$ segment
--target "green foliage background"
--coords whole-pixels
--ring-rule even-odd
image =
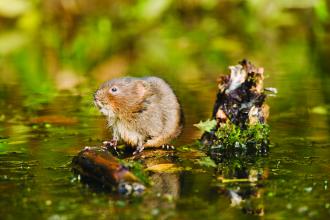
[[[110,0],[0,0],[0,151],[2,168],[0,173],[1,189],[0,209],[4,218],[33,219],[37,216],[44,219],[75,219],[79,218],[118,219],[150,219],[158,217],[180,219],[204,218],[208,216],[214,219],[221,218],[234,219],[254,217],[244,215],[241,210],[229,208],[228,198],[215,193],[210,184],[215,179],[212,175],[200,173],[184,174],[167,182],[180,191],[180,197],[176,205],[161,204],[159,198],[145,199],[156,205],[152,209],[142,204],[129,204],[122,200],[112,201],[108,196],[95,193],[70,180],[72,173],[66,165],[85,145],[97,146],[104,140],[108,140],[110,135],[104,119],[92,104],[92,94],[102,81],[126,75],[142,76],[155,75],[165,78],[175,90],[184,108],[186,126],[177,146],[181,146],[199,138],[202,134],[192,125],[210,117],[216,94],[216,78],[222,73],[228,73],[227,67],[245,58],[251,60],[254,64],[265,68],[265,87],[276,87],[279,92],[276,98],[269,97],[267,101],[271,110],[269,124],[271,128],[270,140],[277,145],[272,149],[266,165],[261,161],[253,173],[269,173],[270,178],[265,177],[266,187],[257,189],[268,218],[327,218],[329,214],[329,168],[330,100],[329,79],[330,33],[329,0]],[[58,123],[30,123],[41,116],[57,116]],[[199,164],[205,167],[216,167],[206,156]],[[191,160],[195,153],[188,151],[187,160]],[[229,187],[217,183],[218,189]],[[226,165],[227,173],[235,173]],[[313,192],[304,192],[313,185]],[[238,160],[233,166],[241,166]],[[238,137],[232,136],[232,142]],[[205,128],[211,127],[211,122]]]
[[[244,57],[257,61],[265,65],[279,58],[266,56],[279,49],[278,46],[284,42],[293,42],[287,49],[287,57],[299,59],[299,51],[294,50],[294,44],[304,43],[307,37],[310,44],[314,43],[321,52],[328,53],[328,49],[321,46],[326,44],[325,33],[329,25],[328,1],[324,0],[313,1],[309,0],[297,1],[244,0],[228,1],[206,0],[162,0],[158,1],[150,0],[122,1],[52,0],[15,0],[8,3],[4,0],[0,0],[0,52],[2,67],[2,82],[24,82],[24,86],[46,94],[53,88],[71,88],[90,78],[96,83],[114,76],[129,74],[141,75],[146,74],[158,74],[170,79],[176,77],[183,81],[191,78],[199,80],[207,76],[217,76],[228,64],[232,64]],[[72,79],[72,83],[66,86],[60,85],[62,81]]]
[[[191,135],[193,128],[192,124],[210,116],[216,90],[216,78],[223,73],[227,73],[226,68],[244,58],[248,58],[257,66],[264,66],[266,73],[266,86],[276,87],[284,98],[273,100],[271,112],[306,112],[306,110],[297,110],[296,106],[307,106],[308,110],[319,109],[326,115],[329,111],[329,80],[327,76],[330,71],[327,61],[330,56],[330,31],[329,0],[293,0],[287,1],[257,0],[228,0],[224,1],[210,0],[133,0],[113,1],[99,0],[95,1],[81,0],[13,0],[9,3],[5,0],[0,0],[0,99],[5,100],[4,107],[11,102],[35,113],[41,103],[53,103],[56,96],[66,91],[77,93],[85,97],[85,101],[91,103],[91,95],[100,83],[109,79],[126,75],[142,76],[155,75],[165,78],[173,86],[184,106]],[[319,89],[312,99],[306,99],[311,94],[304,87],[314,87],[316,84]],[[22,101],[12,100],[12,96],[23,96]],[[62,114],[62,108],[58,108],[52,113]],[[294,99],[286,98],[296,96]]]

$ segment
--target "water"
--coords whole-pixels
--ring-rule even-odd
[[[22,43],[8,52],[3,43],[0,46],[0,207],[1,219],[224,219],[330,219],[330,135],[329,111],[330,107],[330,81],[327,60],[330,55],[328,47],[329,39],[328,23],[311,12],[312,6],[305,5],[297,7],[279,4],[274,7],[266,7],[271,12],[265,15],[263,6],[248,7],[249,3],[240,3],[241,8],[233,1],[226,1],[225,6],[206,6],[198,13],[192,13],[195,6],[174,5],[162,20],[146,21],[142,13],[133,13],[133,18],[118,10],[113,10],[111,14],[81,5],[81,23],[75,20],[78,16],[69,4],[63,16],[51,3],[46,3],[43,9],[31,12],[33,18],[49,18],[43,23],[19,23],[13,28],[11,19],[3,21],[5,31],[23,31],[28,43]],[[227,67],[246,57],[258,66],[264,66],[266,75],[265,87],[277,87],[279,94],[266,100],[270,107],[271,146],[269,155],[246,164],[244,172],[258,181],[232,182],[222,182],[220,177],[234,176],[226,165],[220,173],[209,167],[202,170],[193,166],[194,155],[179,153],[183,160],[174,162],[190,169],[179,172],[150,174],[155,184],[149,187],[145,195],[139,198],[125,198],[106,192],[96,191],[78,181],[71,171],[70,164],[72,158],[85,146],[98,146],[102,141],[110,138],[105,119],[92,104],[92,94],[103,80],[117,76],[131,75],[142,76],[153,74],[165,78],[175,90],[183,106],[186,121],[184,131],[175,144],[178,148],[194,142],[202,134],[192,125],[210,117],[217,89],[216,78],[221,73],[228,73]],[[12,42],[0,37],[0,42],[6,42],[9,49]],[[43,123],[45,115],[51,123]],[[145,7],[140,5],[132,11]],[[33,30],[34,25],[42,25]]]
[[[199,219],[207,216],[211,219],[242,218],[252,218],[260,213],[252,213],[247,208],[256,209],[261,208],[267,218],[313,218],[318,219],[327,218],[330,213],[330,192],[328,188],[329,176],[329,130],[328,115],[316,110],[324,108],[324,102],[320,101],[321,89],[315,86],[317,78],[297,85],[295,80],[282,77],[271,82],[280,89],[278,96],[269,98],[268,102],[272,110],[270,119],[272,148],[268,157],[262,158],[262,162],[251,166],[261,170],[265,178],[255,183],[221,183],[212,173],[186,172],[170,174],[164,174],[161,180],[157,177],[152,177],[161,182],[162,187],[153,186],[146,196],[132,201],[124,198],[117,198],[106,193],[95,192],[77,181],[71,172],[69,164],[73,156],[86,145],[97,145],[109,137],[104,118],[95,111],[90,103],[91,98],[88,94],[81,96],[60,93],[52,102],[39,106],[36,114],[26,114],[29,110],[23,105],[19,105],[28,97],[24,95],[16,95],[14,101],[11,95],[7,98],[2,99],[1,146],[0,164],[1,198],[0,206],[5,219],[30,218],[37,216],[50,219],[95,218],[130,218],[134,219],[149,218]],[[209,91],[209,97],[198,97],[205,107],[200,107],[202,113],[195,110],[181,97],[187,116],[186,128],[178,143],[190,143],[199,135],[191,124],[209,116],[214,92],[202,86],[191,84],[196,93]],[[61,111],[65,117],[57,123],[36,124],[30,122],[39,115],[50,115]],[[245,201],[237,206],[231,206],[229,190],[241,193]],[[3,89],[3,94],[14,94],[17,84]],[[284,93],[281,87],[294,86],[290,95]],[[310,96],[301,98],[301,90]]]

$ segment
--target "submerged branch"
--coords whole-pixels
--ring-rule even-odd
[[[74,172],[78,174],[87,181],[92,180],[109,189],[113,189],[117,190],[122,194],[139,194],[143,192],[144,186],[138,178],[132,173],[128,169],[128,168],[121,164],[119,160],[110,153],[109,151],[99,147],[85,147],[78,155],[73,158],[72,163],[72,168]]]

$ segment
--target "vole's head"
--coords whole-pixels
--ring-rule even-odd
[[[110,118],[116,117],[122,115],[126,115],[132,113],[141,111],[143,107],[143,103],[145,99],[149,93],[149,89],[148,85],[144,80],[136,78],[128,77],[110,80],[104,83],[100,87],[94,94],[94,101],[95,105],[99,108],[102,113]]]

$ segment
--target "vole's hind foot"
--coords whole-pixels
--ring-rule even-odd
[[[170,145],[164,144],[166,145],[162,145],[162,149],[169,150],[173,150],[176,148],[172,145]]]
[[[110,140],[112,141],[103,141],[103,145],[102,148],[111,152],[113,152],[114,151],[118,156],[119,154],[117,150],[117,147],[118,141],[115,139]]]
[[[133,152],[133,155],[135,155],[142,152],[144,149],[144,147],[142,146],[137,146],[136,150]]]

